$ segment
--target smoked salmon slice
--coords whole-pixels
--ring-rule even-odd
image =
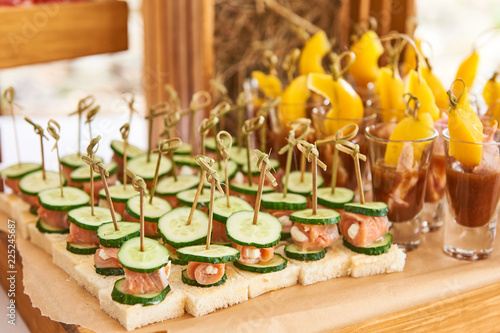
[[[366,247],[379,238],[383,236],[388,232],[389,224],[387,216],[383,217],[375,217],[345,212],[342,216],[339,225],[340,231],[345,239],[351,244],[357,247]],[[350,232],[349,230],[353,224],[357,224],[357,227],[353,227]]]
[[[198,283],[202,285],[210,285],[215,283],[221,280],[224,275],[225,271],[225,264],[215,264],[195,262],[189,262],[187,268],[187,275],[189,279],[194,280]]]
[[[298,228],[298,231],[302,233],[308,239],[301,240],[294,238],[294,233],[292,230],[292,239],[297,247],[301,250],[321,250],[325,248],[330,246],[339,239],[338,229],[336,224],[328,225],[311,225],[305,224],[295,223],[292,228]]]
[[[121,268],[122,266],[119,261],[117,257],[117,254],[119,250],[119,248],[108,248],[100,246],[102,247],[95,252],[94,257],[95,265],[100,268]],[[108,257],[107,259],[103,259],[102,257]]]
[[[140,273],[129,270],[124,267],[125,277],[125,281],[123,285],[123,292],[130,294],[140,294],[151,293],[160,291],[164,289],[168,286],[168,279],[170,272],[170,261],[169,264],[151,273]]]
[[[258,248],[250,246],[244,246],[237,244],[233,242],[232,245],[235,248],[240,251],[240,258],[238,261],[244,264],[256,264],[260,263],[267,262],[273,258],[274,254],[274,247],[268,248]]]
[[[70,232],[67,238],[67,242],[71,243],[84,244],[99,246],[100,242],[97,236],[97,231],[88,230],[78,227],[74,223],[70,223]]]
[[[62,212],[48,210],[42,207],[40,207],[37,211],[38,216],[42,219],[48,224],[54,227],[59,228],[65,229],[69,228],[69,224],[67,212],[61,211]]]

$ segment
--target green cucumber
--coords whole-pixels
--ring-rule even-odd
[[[274,159],[271,158],[270,160],[269,158],[271,170],[275,171],[276,170],[280,167],[280,163],[278,160]],[[257,167],[256,163],[251,163],[251,169],[252,175],[260,175],[260,171]],[[244,175],[247,175],[248,171],[248,168],[246,163],[241,166],[241,170]]]
[[[176,165],[183,166],[195,167],[199,167],[194,157],[190,155],[174,155],[174,160],[176,164]]]
[[[61,192],[60,188],[53,188],[42,191],[38,193],[38,196],[40,204],[43,208],[53,211],[67,211],[84,206],[88,205],[90,198],[88,194],[84,191],[80,189],[72,187],[63,187],[63,197],[61,197]]]
[[[312,214],[312,209],[304,209],[306,210],[296,211],[290,215],[290,220],[293,222],[304,224],[322,225],[326,225],[335,224],[340,222],[340,214],[334,210],[328,209],[317,209],[317,214],[315,215]]]
[[[175,195],[180,192],[197,187],[200,181],[200,177],[193,175],[177,175],[177,181],[172,177],[166,177],[160,180],[157,185],[156,190],[156,194],[162,196],[171,196]]]
[[[343,245],[347,248],[357,253],[368,255],[379,255],[388,252],[391,246],[393,237],[391,233],[386,233],[381,240],[372,242],[369,246],[365,247],[358,247],[350,243],[343,237]]]
[[[140,224],[136,222],[127,222],[121,221],[117,223],[119,230],[117,231],[115,230],[113,222],[105,223],[101,224],[97,230],[97,237],[99,238],[100,244],[104,247],[116,248],[120,248],[123,243],[129,239],[140,236]]]
[[[388,212],[388,207],[386,203],[382,202],[368,202],[364,204],[358,203],[354,203],[346,204],[344,208],[346,212],[368,216],[378,217],[382,217],[387,216]]]
[[[197,188],[188,190],[180,192],[176,195],[178,200],[181,205],[189,206],[189,207],[193,205],[195,194],[196,196]],[[210,191],[206,189],[199,196],[196,208],[203,208],[208,206],[210,201]],[[217,198],[223,196],[216,190],[214,197]]]
[[[184,143],[175,151],[174,150],[174,155],[190,155],[192,150],[192,146],[190,144]]]
[[[329,188],[319,188],[317,191],[317,200],[318,204],[322,205],[322,206],[334,209],[343,209],[345,204],[350,203],[354,200],[354,193],[351,189],[340,187],[335,187],[335,192],[336,193],[332,194],[332,190],[329,186]]]
[[[124,142],[119,140],[112,140],[111,143],[111,149],[112,149],[114,153],[123,158],[124,154]],[[133,145],[129,144],[127,144],[127,160],[129,160],[145,153],[143,150]]]
[[[221,245],[214,245],[216,244],[210,246],[210,249],[206,250],[206,245],[198,245],[186,247],[182,248],[177,251],[178,258],[183,260],[199,262],[216,264],[230,262],[238,260],[240,256],[240,252],[234,248]]]
[[[123,268],[117,267],[119,268],[109,267],[105,267],[101,268],[94,265],[96,273],[105,276],[117,276],[124,275],[124,271]]]
[[[100,207],[94,207],[94,215],[92,215],[91,206],[86,206],[75,209],[68,212],[68,218],[69,222],[73,223],[77,226],[83,229],[88,230],[96,231],[101,224],[108,222],[112,222],[112,219],[110,211],[108,208]],[[116,219],[121,221],[121,215],[115,212]]]
[[[110,196],[113,202],[121,203],[125,203],[131,198],[138,195],[138,192],[134,188],[132,184],[127,184],[124,191],[123,184],[113,185],[108,187]],[[104,188],[99,191],[99,198],[102,200],[107,200],[105,190]]]
[[[290,173],[288,181],[288,191],[292,193],[308,196],[311,194],[312,188],[312,172],[304,172],[304,179],[301,183],[301,171],[294,171]],[[317,188],[323,186],[324,180],[322,176],[318,174],[317,177]]]
[[[267,193],[262,195],[262,205],[264,209],[277,210],[301,210],[307,208],[307,198],[301,195],[291,193],[287,193],[286,199],[284,198],[282,193],[275,192],[273,193]]]
[[[214,200],[213,215],[214,220],[221,223],[225,224],[230,215],[236,212],[244,210],[249,211],[253,210],[253,207],[249,203],[242,199],[234,196],[229,196],[230,203],[230,207],[227,207],[227,197],[221,197]]]
[[[241,211],[232,214],[228,219],[226,223],[226,232],[229,239],[237,244],[245,246],[253,246],[259,248],[269,248],[278,244],[280,240],[282,229],[282,225],[279,219],[267,213],[259,212],[257,222],[254,226],[253,221],[254,211]]]
[[[0,172],[0,174],[3,178],[16,179],[20,178],[32,172],[39,170],[41,170],[41,165],[36,163],[19,163],[21,164],[16,164],[8,167],[4,169]]]
[[[290,243],[285,246],[285,253],[288,258],[303,261],[316,261],[321,259],[325,257],[326,251],[326,249],[318,250],[300,250],[294,243]]]
[[[158,222],[158,230],[162,237],[164,242],[175,248],[180,248],[193,245],[204,244],[207,236],[209,221],[207,214],[199,210],[195,210],[190,224],[187,225],[188,218],[190,214],[191,208],[185,207],[179,207],[167,213],[160,218]]]
[[[167,265],[169,261],[169,252],[166,247],[157,241],[147,237],[144,238],[144,251],[141,251],[140,246],[140,237],[135,237],[124,242],[120,248],[117,255],[119,261],[123,267],[135,272],[142,273],[151,273]]]
[[[111,294],[112,299],[117,302],[122,304],[131,305],[139,304],[143,306],[153,305],[161,303],[164,300],[171,289],[169,284],[165,289],[160,291],[151,293],[143,294],[128,294],[122,291],[123,289],[123,284],[125,281],[125,277],[115,282],[113,290]]]
[[[150,156],[150,160],[151,161],[147,162],[147,154],[141,155],[132,159],[127,163],[127,167],[134,171],[136,175],[142,178],[146,181],[151,181],[154,179],[157,161],[158,159],[158,154],[153,154],[153,152]],[[172,162],[167,158],[161,155],[161,162],[158,174],[158,179],[164,176],[170,172],[172,168]]]
[[[88,164],[83,166],[79,167],[71,172],[70,177],[71,181],[76,183],[85,182],[90,182],[90,167]],[[112,162],[108,164],[104,164],[110,176],[116,173],[118,169],[118,166],[116,162],[112,161]],[[94,181],[97,181],[101,179],[101,174],[94,171],[93,174]]]
[[[232,183],[231,186],[231,190],[235,192],[243,194],[256,196],[258,191],[258,184],[254,183],[253,183],[251,187],[248,183]],[[263,186],[262,193],[269,193],[274,192],[274,188],[271,186]]]
[[[36,195],[40,192],[44,190],[60,186],[59,173],[51,171],[45,171],[45,181],[43,178],[43,171],[34,171],[22,177],[19,182],[19,186],[22,193],[29,195]],[[61,174],[63,186],[66,184],[65,176]]]
[[[61,164],[71,169],[75,169],[82,166],[89,166],[80,158],[84,155],[74,154],[69,154],[71,155],[66,155],[62,157],[61,158]],[[100,162],[102,162],[104,158],[97,156],[95,156],[95,160],[96,159]]]
[[[37,214],[38,208],[33,206],[30,206],[30,210],[29,211],[31,214],[36,216]]]
[[[269,261],[264,263],[254,264],[244,264],[238,261],[234,262],[234,266],[241,270],[262,274],[275,272],[283,270],[287,267],[287,260],[278,254],[274,254],[273,258]]]
[[[172,210],[171,205],[164,199],[157,197],[153,197],[152,204],[149,203],[149,198],[144,198],[144,203],[143,207],[144,219],[147,222],[158,222],[159,218],[168,212]],[[125,208],[127,213],[132,217],[136,219],[140,219],[140,196],[135,196],[128,200]]]
[[[170,253],[170,259],[172,263],[172,264],[181,266],[189,264],[188,263],[188,261],[186,260],[179,259],[176,253]]]
[[[227,163],[228,176],[228,180],[231,181],[236,175],[238,171],[238,165],[234,162],[232,160],[228,160]],[[225,182],[225,178],[224,163],[220,162],[220,169],[219,167],[219,163],[215,163],[213,167],[213,168],[217,173],[219,175],[221,184]],[[205,187],[211,187],[210,183],[205,179],[204,184]]]
[[[39,231],[43,233],[60,234],[65,234],[69,233],[69,229],[60,228],[54,227],[46,223],[43,219],[39,218],[37,222],[36,226]]]
[[[236,163],[241,166],[247,164],[247,148],[243,147],[236,147],[233,149],[231,149],[230,154],[230,159],[234,161]]]
[[[84,244],[73,243],[67,242],[66,244],[66,248],[69,252],[80,255],[87,255],[94,254],[99,248],[99,246]]]
[[[227,279],[227,276],[224,272],[224,274],[220,280],[213,284],[206,285],[200,284],[195,280],[191,280],[187,275],[187,269],[182,270],[182,282],[185,284],[192,286],[200,287],[204,288],[213,287],[221,285],[225,283]]]
[[[289,232],[283,232],[281,233],[281,237],[280,241],[287,241],[291,240],[291,233]]]

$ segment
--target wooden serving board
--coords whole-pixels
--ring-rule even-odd
[[[188,315],[150,327],[149,331],[166,331],[173,332],[212,326],[224,330],[220,325],[220,319],[226,318],[231,321],[240,320],[250,328],[257,324],[256,319],[244,313],[260,307],[268,308],[274,313],[270,316],[263,315],[261,324],[271,322],[278,325],[277,331],[284,331],[292,325],[312,325],[321,320],[325,322],[318,331],[345,332],[399,332],[405,330],[421,332],[497,332],[500,325],[500,317],[497,312],[500,307],[500,251],[496,250],[489,260],[474,263],[459,261],[445,256],[440,249],[441,234],[426,236],[421,248],[408,254],[407,265],[403,273],[376,276],[362,279],[344,278],[331,280],[307,287],[296,286],[270,293],[204,317],[194,318]],[[82,327],[55,322],[43,316],[38,308],[33,308],[30,299],[23,291],[22,276],[22,260],[18,253],[16,267],[18,273],[16,299],[18,311],[32,332],[93,332]],[[336,324],[342,317],[352,315],[353,303],[360,299],[359,294],[366,295],[361,298],[372,305],[364,307],[354,304],[358,312],[348,324],[340,326]],[[0,258],[0,276],[4,289],[6,288],[7,256],[3,254]],[[0,253],[7,253],[7,234],[0,231]],[[391,312],[380,315],[373,315],[380,313],[373,304],[381,308],[389,303],[393,304]],[[407,304],[413,304],[422,299],[435,299],[415,306],[404,307]],[[279,307],[269,308],[274,302],[279,302]],[[353,299],[345,298],[346,294],[354,294]],[[296,309],[300,308],[297,312],[287,313],[290,309]],[[291,308],[286,304],[295,303],[295,307]],[[5,222],[5,215],[0,215],[0,219]],[[35,259],[27,257],[27,262]],[[46,255],[40,251],[37,255]],[[346,309],[344,314],[338,312]]]

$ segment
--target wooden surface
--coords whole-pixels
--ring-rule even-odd
[[[128,8],[127,3],[123,1],[87,1],[86,2],[37,5],[25,7],[0,7],[0,68],[5,68],[64,59],[69,59],[83,56],[127,50],[128,46],[127,30]]]
[[[333,331],[334,333],[361,332],[379,333],[386,332],[401,332],[407,330],[414,332],[479,332],[484,333],[497,332],[500,325],[500,317],[498,313],[500,306],[500,282],[488,286],[413,308],[352,325]],[[16,282],[16,301],[18,313],[22,316],[27,325],[32,332],[56,332],[91,333],[91,331],[74,325],[67,325],[53,321],[41,315],[39,309],[32,307],[29,297],[23,293],[22,276],[22,260],[18,254],[16,260],[17,277]],[[6,291],[7,285],[6,274],[7,270],[7,256],[3,255],[0,259],[0,277],[2,286]],[[7,253],[7,237],[5,232],[0,232],[0,253]]]

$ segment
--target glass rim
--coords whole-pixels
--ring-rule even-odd
[[[449,133],[449,129],[447,126],[442,132],[443,137],[445,140],[450,142],[451,141],[459,143],[463,143],[473,145],[492,146],[498,146],[500,145],[500,141],[488,142],[483,142],[479,143],[466,141],[455,139],[450,137]],[[485,127],[488,128],[490,127]]]
[[[385,139],[377,137],[370,133],[369,134],[369,129],[372,128],[379,126],[391,124],[397,124],[394,122],[383,122],[385,123],[381,123],[370,125],[366,127],[364,132],[366,137],[371,140],[379,142],[387,143],[391,142],[398,143],[419,143],[423,142],[432,141],[437,138],[439,134],[438,130],[436,128],[432,128],[434,133],[430,136],[426,138],[414,140],[395,140]]]
[[[367,103],[365,107],[368,108],[369,108],[378,112],[382,112],[384,111],[396,113],[399,112],[406,112],[407,109],[397,109],[387,108],[383,108],[379,106],[374,105],[373,102],[377,100],[371,99],[367,100],[372,103]],[[438,108],[441,114],[443,112],[448,112],[449,108]]]
[[[284,103],[280,101],[277,105],[277,107],[288,106],[308,106],[321,107],[328,106],[331,105],[324,102],[326,101],[320,102],[314,101],[303,103]]]
[[[323,121],[329,120],[330,121],[365,121],[373,119],[375,119],[377,114],[365,115],[361,118],[336,118],[326,117],[326,113],[325,115],[318,115],[316,111],[315,113],[313,109],[312,116],[315,116],[323,118]]]

